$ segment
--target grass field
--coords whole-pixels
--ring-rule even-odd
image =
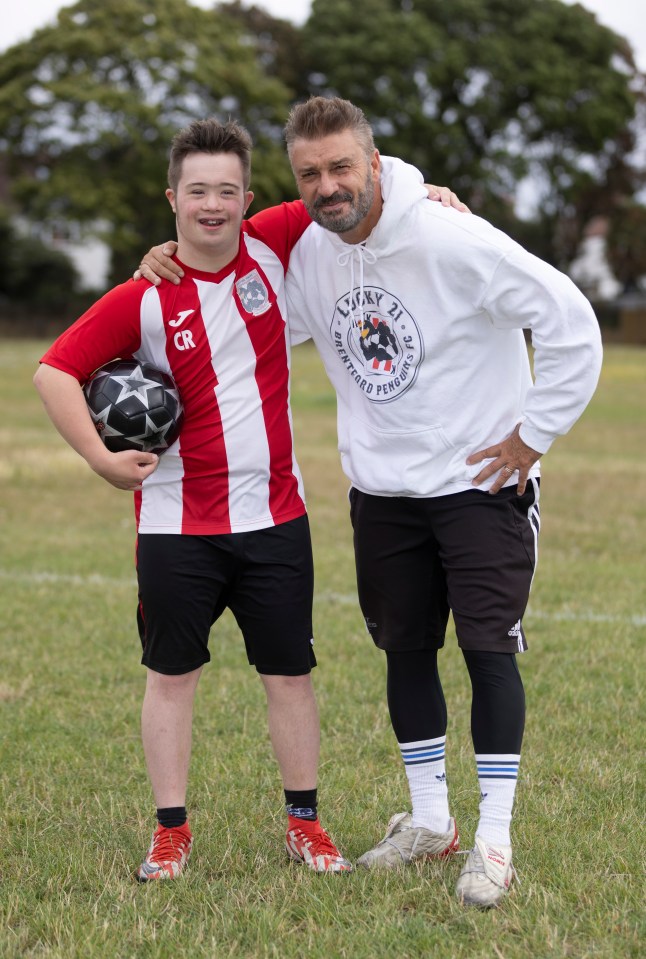
[[[247,665],[236,625],[227,615],[217,627],[198,695],[189,804],[196,841],[189,871],[179,882],[140,887],[130,877],[148,843],[155,816],[137,731],[144,678],[134,621],[133,529],[131,499],[94,476],[49,426],[30,381],[42,343],[0,341],[0,407],[7,414],[0,428],[0,826],[0,954],[2,958],[92,959],[244,957],[517,959],[553,957],[637,957],[646,954],[644,913],[645,813],[643,678],[646,607],[644,563],[646,532],[646,351],[609,347],[599,391],[579,425],[545,457],[540,562],[526,624],[531,651],[520,661],[527,692],[528,719],[514,825],[514,857],[521,882],[499,911],[465,911],[453,898],[460,860],[386,875],[318,876],[287,862],[283,852],[282,792],[268,742],[261,685]],[[334,402],[313,349],[301,347],[295,354],[294,405],[299,457],[308,492],[317,570],[315,622],[319,668],[314,672],[324,732],[320,789],[322,818],[348,857],[355,859],[381,836],[389,815],[406,807],[405,779],[385,708],[384,661],[366,636],[356,602],[345,482],[336,460]],[[451,636],[440,660],[449,712],[447,761],[452,801],[465,848],[471,844],[476,821],[478,791],[469,733],[469,688],[465,669]]]

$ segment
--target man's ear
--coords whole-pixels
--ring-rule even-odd
[[[173,213],[176,214],[175,193],[172,189],[168,188],[165,192],[167,198],[171,207]]]
[[[375,182],[379,182],[381,171],[381,162],[379,153],[377,149],[375,149],[370,163],[372,176]]]
[[[254,193],[251,191],[246,191],[245,194],[244,209],[244,213],[246,213],[254,198]]]

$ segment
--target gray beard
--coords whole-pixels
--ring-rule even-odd
[[[367,216],[372,206],[375,190],[375,185],[371,178],[367,178],[365,189],[359,192],[355,198],[345,193],[334,194],[332,198],[326,198],[328,201],[333,198],[347,200],[351,203],[349,211],[344,216],[334,215],[330,216],[325,214],[325,204],[319,199],[313,204],[303,203],[313,221],[325,229],[338,234],[346,233],[356,228]]]

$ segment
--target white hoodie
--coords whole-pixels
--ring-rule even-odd
[[[429,202],[419,172],[398,160],[382,158],[383,215],[364,244],[351,245],[316,224],[309,226],[291,253],[287,284],[292,343],[313,337],[337,396],[338,435],[342,466],[353,485],[364,492],[387,496],[429,497],[467,490],[483,465],[466,466],[467,455],[504,440],[521,421],[520,437],[535,450],[545,454],[556,436],[567,432],[590,401],[599,376],[602,350],[598,324],[590,304],[568,278],[530,253],[482,219]],[[535,350],[533,384],[523,330],[529,328]],[[529,475],[539,475],[538,462]],[[495,477],[478,489],[487,490]]]

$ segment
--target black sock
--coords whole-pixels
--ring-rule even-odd
[[[313,821],[317,819],[317,788],[310,790],[284,790],[286,806],[286,810],[288,814],[297,818]]]
[[[174,828],[182,826],[186,823],[187,819],[186,807],[167,807],[156,810],[157,819],[160,825],[166,828]]]

